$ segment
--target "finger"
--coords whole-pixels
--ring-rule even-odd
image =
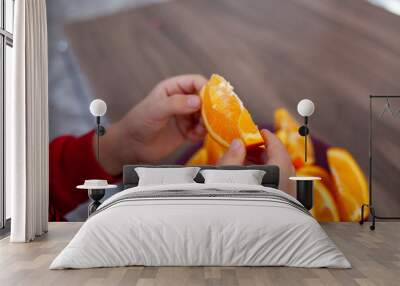
[[[194,131],[195,131],[195,133],[199,136],[205,136],[206,132],[207,132],[204,126],[202,125],[204,124],[199,123],[196,127]]]
[[[170,96],[178,93],[181,94],[197,94],[201,89],[207,81],[205,77],[201,75],[195,74],[190,74],[186,75],[182,75],[170,78],[161,82],[158,86],[163,89],[169,97]]]
[[[192,132],[191,132],[186,135],[186,139],[190,140],[192,143],[196,143],[201,141],[204,140],[204,136],[200,136],[196,134],[195,134]]]
[[[225,153],[221,158],[218,163],[220,165],[243,165],[246,155],[246,150],[242,140],[238,139],[234,139],[231,144]]]
[[[196,127],[192,129],[187,131],[185,137],[190,140],[196,142],[200,140],[204,139],[207,133],[205,129],[202,127],[196,126],[198,127]]]
[[[205,136],[207,132],[206,131],[203,127],[199,124],[191,130],[190,130],[187,132],[185,137],[193,142],[197,142],[204,139]]]
[[[278,137],[275,134],[265,129],[260,132],[261,133],[266,143],[266,151],[265,164],[270,165],[275,165],[279,167],[280,171],[280,189],[291,195],[295,197],[295,190],[293,182],[288,180],[288,178],[295,175],[295,170],[291,161],[290,156],[285,147]]]
[[[278,137],[273,133],[266,129],[264,129],[260,132],[264,140],[266,148],[266,152],[265,153],[269,160],[275,156],[280,156],[281,152],[287,153],[286,149]]]
[[[157,117],[162,119],[167,118],[171,116],[178,115],[187,115],[192,114],[199,111],[201,106],[201,100],[199,96],[194,94],[186,95],[188,94],[176,94],[159,101],[157,111]]]

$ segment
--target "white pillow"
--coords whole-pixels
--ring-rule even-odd
[[[244,184],[257,185],[261,185],[264,176],[266,172],[262,170],[225,170],[208,169],[200,171],[200,172],[204,178],[206,183],[227,183]]]
[[[153,185],[174,184],[195,183],[194,179],[201,168],[197,167],[167,168],[154,168],[138,167],[134,169],[138,175],[139,179],[138,185],[140,186]]]

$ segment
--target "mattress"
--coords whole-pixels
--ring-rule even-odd
[[[343,254],[330,239],[318,223],[298,201],[280,190],[262,186],[230,184],[204,184],[193,183],[189,184],[139,186],[125,190],[107,199],[83,225],[75,236],[50,265],[50,269],[109,267],[140,265],[149,266],[277,266],[351,268],[350,264]]]

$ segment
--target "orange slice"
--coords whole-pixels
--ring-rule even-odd
[[[216,165],[225,152],[227,148],[222,146],[217,142],[208,134],[207,134],[204,145],[207,152],[208,160],[208,164],[215,165]]]
[[[211,137],[223,147],[228,147],[233,140],[240,137],[248,148],[264,145],[264,141],[257,127],[241,101],[233,90],[233,86],[221,76],[213,74],[210,79],[203,88],[200,93],[202,100],[202,117],[207,130]]]
[[[207,134],[204,140],[203,146],[190,158],[186,164],[187,165],[216,165],[225,152],[227,148],[222,146],[217,142],[208,134]]]
[[[340,221],[339,212],[336,203],[332,194],[329,187],[332,183],[331,176],[326,170],[321,167],[317,166],[306,166],[300,169],[295,173],[299,176],[314,176],[321,177],[321,181],[314,181],[314,204],[311,210],[311,214],[319,221],[324,222],[336,222]]]
[[[333,180],[331,175],[325,168],[315,165],[307,165],[298,170],[298,172],[302,172],[302,176],[320,177],[321,178],[321,182],[325,184],[331,191],[333,194],[335,185],[334,186]]]
[[[275,129],[278,130],[282,130],[294,132],[297,132],[299,127],[300,127],[299,123],[295,120],[285,108],[278,108],[275,112],[274,116],[275,122]]]
[[[340,221],[339,213],[334,199],[332,195],[329,191],[325,184],[319,181],[316,181],[314,187],[314,205],[311,210],[311,214],[319,221],[324,222],[336,222]]]
[[[309,135],[307,138],[307,162],[305,162],[305,156],[304,152],[305,146],[305,141],[304,137],[300,136],[298,132],[300,125],[290,114],[287,110],[283,108],[278,108],[275,112],[274,116],[275,130],[277,136],[282,142],[285,146],[289,154],[296,169],[297,169],[305,165],[310,165],[314,164],[315,160],[314,150],[312,141]]]
[[[361,169],[350,153],[344,149],[340,148],[328,148],[327,155],[328,163],[331,170],[335,185],[336,186],[334,195],[338,205],[340,216],[342,221],[360,221],[360,209],[362,205],[368,203],[369,199],[368,192],[368,187],[366,179]],[[364,215],[364,220],[369,216],[368,208]]]
[[[207,150],[203,147],[202,147],[194,153],[190,159],[186,162],[186,165],[190,166],[199,165],[204,165],[208,164],[208,157]]]

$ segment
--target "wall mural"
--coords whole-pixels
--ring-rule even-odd
[[[235,138],[240,138],[247,149],[244,164],[264,164],[262,157],[268,147],[268,139],[259,132],[266,128],[283,143],[297,176],[315,176],[323,179],[314,183],[314,206],[310,213],[319,221],[360,221],[360,206],[369,203],[368,175],[369,93],[398,93],[400,68],[393,52],[398,49],[395,41],[384,42],[369,21],[378,8],[366,3],[335,1],[331,4],[308,1],[166,1],[104,1],[88,0],[82,6],[79,1],[61,0],[48,2],[49,51],[50,163],[50,220],[84,220],[87,216],[87,193],[75,189],[87,179],[104,178],[114,185],[121,182],[121,164],[174,164],[189,165],[218,164]],[[380,216],[399,216],[400,196],[398,191],[400,125],[394,121],[400,119],[400,101],[381,100],[371,112],[375,128],[374,157],[374,204]],[[166,104],[157,93],[164,80],[182,74],[202,74],[202,86],[177,86],[187,95],[201,96],[200,107],[190,120],[179,121],[180,117],[173,113],[158,136],[146,136],[159,125],[145,121],[143,116],[164,114]],[[101,120],[107,131],[99,140],[101,151],[96,155],[96,142],[92,140],[96,123],[88,107],[94,98],[107,102],[107,112]],[[315,112],[309,121],[310,135],[306,139],[298,134],[303,120],[296,110],[298,102],[306,97],[315,103]],[[136,133],[152,139],[141,144],[120,138],[110,140],[110,135],[131,133],[135,127]],[[205,130],[195,131],[177,143],[182,130],[192,127],[193,122],[202,124]],[[385,28],[387,40],[397,38],[397,31]],[[387,27],[399,16],[386,13]],[[358,21],[344,21],[354,17],[353,11],[362,11]],[[367,208],[363,219],[371,218]],[[341,22],[334,20],[333,15],[340,15]],[[98,155],[100,164],[93,166]],[[306,162],[304,151],[306,146],[308,157]],[[114,193],[106,190],[106,197]]]

